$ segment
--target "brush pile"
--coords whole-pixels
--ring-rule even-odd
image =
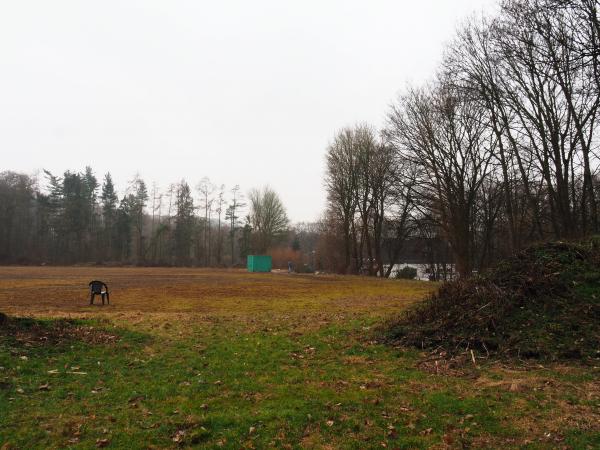
[[[492,356],[558,360],[565,359],[595,359],[600,357],[600,240],[592,240],[584,243],[553,242],[534,246],[505,261],[481,276],[446,283],[432,296],[384,326],[385,340],[396,345],[405,345],[455,354],[471,349]]]

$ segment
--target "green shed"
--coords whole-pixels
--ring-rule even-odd
[[[249,255],[247,258],[247,268],[249,272],[270,272],[272,268],[272,260],[271,256],[261,255]]]

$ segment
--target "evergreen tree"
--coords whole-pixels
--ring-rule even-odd
[[[96,259],[99,255],[98,243],[97,196],[97,192],[99,185],[98,181],[90,166],[86,166],[84,173],[81,175],[82,187],[82,213],[84,216],[82,221],[85,227],[83,231],[84,235],[83,248],[84,251],[83,260],[88,260],[92,258]]]
[[[252,241],[251,243],[252,233],[253,229],[250,223],[250,218],[248,215],[246,218],[246,222],[242,229],[242,234],[239,240],[239,245],[240,257],[245,260],[250,253],[251,253],[252,249]]]
[[[177,264],[188,265],[190,261],[190,253],[194,224],[194,206],[190,188],[186,182],[182,180],[177,190],[176,199],[176,212],[174,236],[174,245]]]
[[[116,237],[116,226],[117,207],[118,199],[112,179],[111,174],[107,173],[104,178],[101,195],[102,207],[102,213],[104,229],[104,237],[103,241],[106,248],[105,255],[112,260],[114,257],[114,248]]]
[[[296,251],[300,251],[301,247],[300,241],[297,235],[295,235],[291,245],[292,250]]]
[[[25,260],[38,250],[33,244],[37,240],[33,234],[33,224],[34,180],[26,175],[13,172],[1,172],[0,177],[0,262],[12,262]]]
[[[131,194],[123,197],[119,205],[116,216],[116,231],[115,235],[116,239],[116,244],[118,251],[118,256],[121,261],[129,261],[131,254],[132,233],[131,232],[133,219],[132,221],[131,205],[133,197]]]
[[[48,171],[44,170],[47,179],[49,192],[46,198],[46,206],[48,224],[50,257],[52,260],[57,262],[61,260],[61,256],[65,254],[65,241],[64,237],[65,233],[65,227],[63,217],[63,187],[62,180]]]
[[[81,261],[87,259],[84,253],[85,245],[84,240],[85,234],[88,229],[89,215],[87,201],[87,194],[81,174],[76,172],[66,171],[63,176],[62,182],[63,186],[63,209],[64,235],[66,251],[63,258],[68,262]]]

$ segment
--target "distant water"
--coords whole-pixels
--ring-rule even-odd
[[[417,280],[428,281],[430,280],[430,274],[429,265],[425,264],[410,264],[400,263],[393,266],[390,278],[395,278],[397,273],[404,267],[411,267],[417,269]],[[448,265],[448,272],[454,273],[454,265]],[[388,266],[384,266],[386,270]]]

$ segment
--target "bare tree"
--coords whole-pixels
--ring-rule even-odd
[[[225,185],[221,184],[217,195],[215,211],[218,216],[217,231],[217,253],[216,257],[218,266],[222,264],[222,249],[223,245],[221,220],[223,211],[223,207],[225,203]]]
[[[487,124],[482,121],[481,108],[461,92],[441,79],[437,85],[428,89],[412,89],[392,107],[389,117],[388,135],[402,159],[409,161],[419,168],[414,191],[420,210],[428,219],[440,224],[451,244],[458,272],[463,276],[469,276],[474,266],[474,217],[477,193],[488,174],[491,156],[496,147],[487,132]]]
[[[534,236],[540,239],[543,234],[540,216],[539,196],[535,187],[535,175],[532,171],[531,157],[520,151],[518,132],[515,127],[515,117],[506,101],[501,71],[498,62],[498,49],[494,38],[495,24],[484,20],[479,23],[473,21],[469,23],[460,31],[456,40],[450,47],[444,62],[444,70],[449,80],[469,95],[472,100],[480,103],[488,125],[496,141],[496,150],[494,154],[494,162],[500,170],[508,237],[507,243],[511,253],[521,248],[523,239],[529,240]],[[529,230],[523,229],[524,224],[518,219],[529,212],[534,219]],[[517,198],[520,185],[526,197],[525,210],[519,210],[520,203]]]
[[[357,180],[354,194],[356,198],[356,203],[360,224],[360,237],[357,248],[357,259],[358,269],[362,271],[366,270],[369,275],[374,275],[374,259],[371,227],[378,203],[374,193],[375,189],[374,182],[374,178],[379,168],[376,157],[378,149],[378,145],[375,132],[370,126],[363,124],[354,128],[354,137],[355,153],[357,161],[356,168],[356,176]],[[367,264],[364,264],[363,259],[366,251],[366,256]]]
[[[339,218],[342,228],[344,247],[345,271],[349,273],[351,265],[352,233],[357,204],[356,192],[357,180],[357,159],[354,130],[347,128],[338,133],[327,149],[327,170],[325,180],[330,210]]]
[[[152,187],[152,211],[151,230],[150,235],[151,235],[152,261],[155,262],[157,255],[157,250],[159,237],[162,229],[161,224],[161,212],[162,200],[163,194],[159,190],[158,184],[155,182],[153,182]]]
[[[204,264],[208,267],[211,263],[211,225],[210,221],[214,199],[212,196],[214,192],[215,188],[208,177],[204,177],[198,185],[198,191],[201,197],[201,207],[204,211],[203,232],[203,236]]]
[[[254,250],[260,253],[266,252],[278,238],[284,236],[288,228],[289,222],[285,208],[277,193],[266,185],[263,189],[253,189],[249,192],[248,196],[250,203],[250,209],[249,220],[256,237],[256,241]]]
[[[598,103],[583,87],[591,81],[585,79],[587,70],[581,67],[573,50],[573,39],[567,32],[558,10],[551,11],[547,8],[548,2],[520,0],[504,2],[502,15],[495,21],[494,36],[497,48],[497,65],[500,69],[504,102],[514,115],[515,121],[512,128],[519,137],[520,149],[534,164],[548,202],[548,214],[553,234],[557,237],[576,236],[584,232],[588,221],[588,206],[595,203],[591,180],[591,169],[587,142],[591,143]],[[581,176],[584,189],[577,189]]]
[[[235,244],[236,232],[239,226],[239,222],[241,211],[246,205],[243,200],[243,196],[239,185],[235,185],[231,191],[231,200],[226,210],[225,218],[229,223],[229,229],[231,252],[231,265],[234,266],[236,261],[235,254]]]

